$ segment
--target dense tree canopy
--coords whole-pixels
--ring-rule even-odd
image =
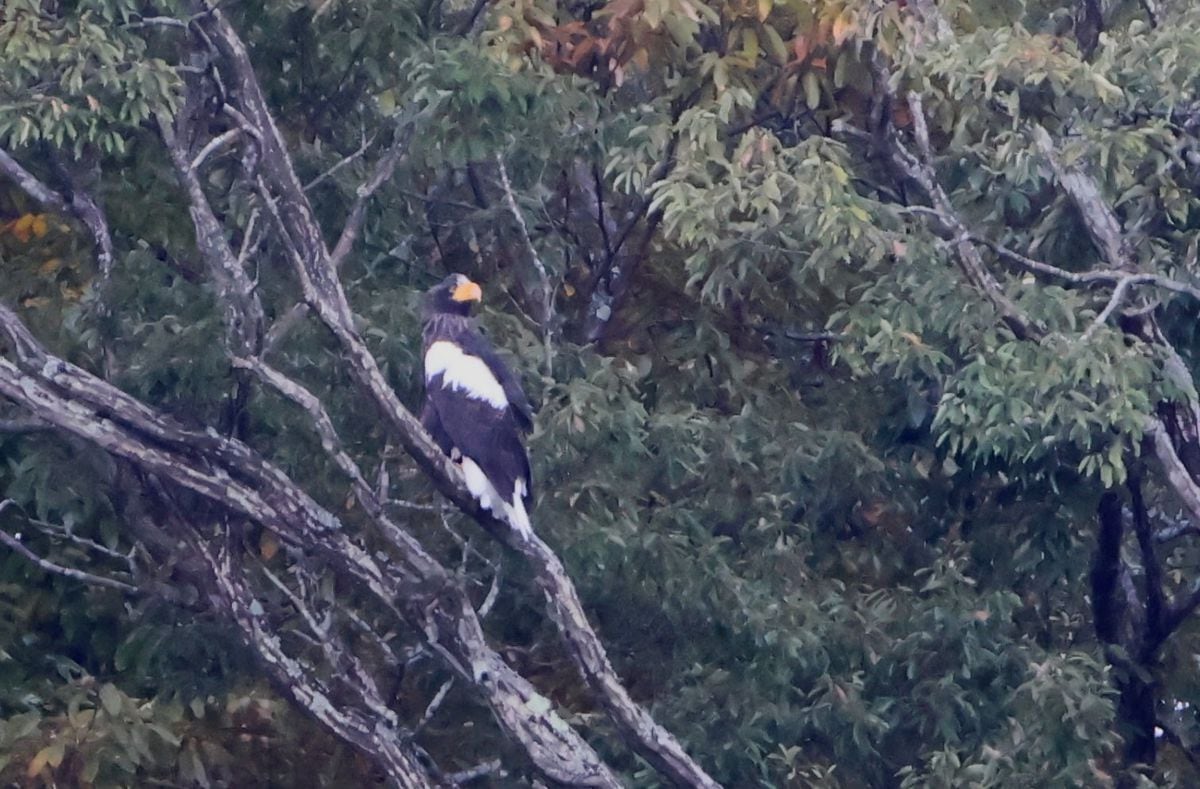
[[[1193,786],[1200,782],[1200,403],[1195,384],[1200,276],[1200,7],[1188,0],[232,0],[5,0],[0,15],[0,772],[4,785],[171,786],[525,785],[656,786]],[[421,430],[421,293],[453,271],[483,284],[482,324],[535,403],[533,539],[475,506],[455,468]]]

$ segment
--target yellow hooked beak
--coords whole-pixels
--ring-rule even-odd
[[[472,281],[468,280],[454,287],[451,295],[452,299],[457,302],[480,301],[482,297],[482,292],[480,286]]]

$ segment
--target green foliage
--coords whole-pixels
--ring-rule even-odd
[[[11,0],[0,13],[0,137],[0,143],[9,149],[43,141],[79,154],[87,144],[109,155],[125,151],[128,131],[162,113],[171,114],[177,102],[178,75],[167,61],[151,55],[152,44],[129,28],[141,5],[133,0],[114,2],[95,0],[80,3],[74,13],[60,19],[49,14],[38,0]]]
[[[1093,59],[1053,28],[1066,3],[943,2],[951,36],[923,38],[908,3],[611,1],[580,20],[554,2],[508,0],[494,5],[478,38],[453,33],[466,9],[398,0],[310,3],[273,1],[228,6],[247,41],[321,223],[335,236],[376,155],[397,135],[412,134],[395,174],[370,203],[360,242],[341,270],[361,330],[402,399],[419,406],[419,292],[450,270],[465,270],[485,284],[484,327],[520,371],[538,410],[533,437],[538,530],[560,551],[630,690],[726,786],[1088,786],[1117,779],[1122,730],[1106,656],[1095,640],[1086,583],[1099,494],[1126,481],[1140,458],[1146,418],[1181,389],[1152,345],[1095,321],[1106,305],[1101,292],[1024,271],[981,248],[1004,293],[1043,331],[1019,340],[959,269],[953,245],[918,208],[925,195],[892,172],[877,144],[835,132],[886,111],[911,148],[912,117],[870,104],[875,54],[896,63],[895,88],[924,96],[938,179],[972,231],[1074,273],[1102,265],[1077,214],[1031,143],[1035,123],[1063,140],[1062,157],[1091,171],[1137,240],[1131,252],[1143,270],[1190,281],[1197,275],[1196,89],[1200,88],[1199,10],[1178,2],[1154,28],[1120,2]],[[103,311],[85,234],[5,186],[0,199],[0,298],[59,352],[124,388],[185,421],[236,430],[356,530],[361,525],[342,478],[292,405],[260,390],[235,398],[240,381],[223,351],[224,315],[196,257],[185,201],[153,131],[154,115],[179,109],[171,28],[142,25],[146,4],[113,0],[58,4],[11,0],[0,11],[0,145],[52,180],[55,157],[97,161],[118,252]],[[154,779],[188,785],[357,785],[371,779],[363,765],[265,689],[228,624],[177,606],[83,587],[0,552],[0,780],[128,786]],[[506,566],[489,632],[511,660],[639,787],[657,779],[623,752],[562,655],[519,563],[476,535],[465,548],[450,537],[419,473],[401,461],[375,415],[349,387],[328,336],[303,320],[272,352],[272,361],[319,394],[350,451],[372,471],[386,458],[393,498],[416,503],[402,521],[484,595],[494,564]],[[0,526],[49,559],[103,574],[124,570],[37,522],[125,554],[139,542],[111,460],[48,433],[0,434],[0,497],[14,500]],[[578,169],[592,176],[616,229],[635,217],[627,252],[652,228],[603,341],[577,345],[592,266],[611,233],[572,181]],[[475,700],[456,689],[418,739],[446,770],[511,753]],[[537,279],[500,187],[495,161],[502,158],[557,298],[548,352],[529,284]],[[235,156],[214,155],[202,171],[211,201],[231,227],[246,228],[254,209]],[[250,263],[270,319],[286,314],[299,296],[279,244],[266,242]],[[1162,653],[1162,708],[1197,698],[1194,622]],[[446,678],[418,659],[395,681],[401,717],[412,725]],[[1182,354],[1195,364],[1194,303],[1148,288]],[[254,560],[283,577],[297,558],[259,534],[241,535]],[[1164,550],[1172,584],[1194,577],[1195,548]],[[1179,748],[1157,778],[1184,786],[1196,773]],[[294,625],[287,598],[265,584],[261,606]],[[172,565],[158,575],[194,604],[201,596]],[[354,592],[331,583],[314,593],[326,604],[355,604]],[[1174,710],[1183,745],[1200,742],[1200,721]],[[380,623],[381,634],[403,652],[417,640]],[[1153,479],[1148,495],[1164,518],[1174,509]]]

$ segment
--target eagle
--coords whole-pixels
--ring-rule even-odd
[[[531,406],[518,381],[497,354],[490,342],[482,335],[470,313],[472,304],[482,299],[481,287],[462,274],[452,274],[425,293],[423,308],[423,349],[425,396],[421,422],[440,447],[462,470],[468,488],[480,505],[524,534],[532,534],[529,516],[533,494],[530,463],[521,437],[532,429]]]

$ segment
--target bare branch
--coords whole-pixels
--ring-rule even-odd
[[[1029,271],[1055,277],[1075,285],[1086,285],[1102,283],[1118,284],[1127,279],[1130,286],[1144,284],[1185,295],[1200,300],[1200,288],[1155,274],[1145,273],[1132,274],[1124,270],[1103,269],[1078,272],[1072,272],[1025,256],[989,239],[972,236],[972,240],[987,246],[1003,259],[1008,260]],[[905,211],[916,211],[916,208],[909,208]]]
[[[603,646],[587,619],[560,561],[540,539],[492,516],[470,495],[460,472],[397,398],[357,329],[352,312],[311,207],[292,167],[290,156],[264,98],[244,45],[219,9],[197,21],[232,68],[233,94],[248,122],[262,131],[260,192],[295,269],[306,302],[338,341],[353,377],[374,402],[408,452],[441,491],[490,532],[537,563],[539,584],[550,599],[551,613],[584,676],[632,747],[673,781],[692,786],[715,787],[715,783],[624,689],[607,659]],[[562,750],[546,751],[546,743],[531,739],[530,710],[518,711],[518,719],[509,718],[514,710],[494,702],[492,711],[526,748],[536,765],[554,779],[609,786],[618,783],[610,771],[565,723],[554,737]],[[499,674],[505,674],[506,691],[524,682],[508,668],[477,647],[470,653],[470,674],[476,685],[485,688],[494,701]],[[476,613],[457,608],[465,602],[457,591],[453,623],[461,635],[465,622],[478,629]],[[431,561],[409,550],[408,561]],[[441,604],[430,612],[436,615],[447,607]],[[563,753],[571,755],[570,762],[563,762]],[[571,744],[562,742],[563,736],[571,736]],[[438,640],[430,645],[445,648]]]
[[[112,589],[128,594],[141,594],[142,590],[137,587],[118,580],[59,565],[39,556],[23,544],[18,537],[0,529],[0,542],[44,571],[94,586]],[[0,512],[14,504],[11,500],[0,501]]]
[[[1035,144],[1046,159],[1057,178],[1076,206],[1093,241],[1103,257],[1110,266],[1127,271],[1133,271],[1135,265],[1129,245],[1124,237],[1120,223],[1116,216],[1102,196],[1098,184],[1081,169],[1065,167],[1048,132],[1041,125],[1035,125],[1032,131]]]
[[[191,161],[187,169],[193,172],[197,171],[206,159],[217,150],[231,143],[241,136],[243,132],[240,128],[234,128],[228,130],[209,141],[195,156]]]
[[[132,569],[133,552],[127,553],[120,552],[87,538],[74,534],[65,527],[56,525],[42,520],[26,516],[25,521],[43,533],[55,538],[69,541],[88,551],[96,553],[121,562]]]
[[[554,289],[544,264],[532,240],[524,217],[516,201],[502,155],[498,152],[495,157],[507,205],[516,222],[529,255],[537,274],[543,301],[540,323],[543,331],[544,359],[547,373],[551,372],[553,367],[553,348],[552,343],[554,300]]]
[[[1167,543],[1184,536],[1200,536],[1200,527],[1188,522],[1182,522],[1158,529],[1154,534],[1155,541],[1160,544]]]
[[[1146,430],[1147,437],[1151,440],[1153,449],[1165,473],[1170,486],[1190,512],[1195,521],[1200,522],[1200,489],[1190,475],[1175,450],[1166,427],[1161,420],[1154,418],[1149,421]]]
[[[340,170],[362,157],[375,141],[377,134],[373,134],[369,137],[363,134],[359,148],[343,158],[313,179],[303,186],[304,191],[308,192]]]
[[[221,603],[257,653],[274,681],[305,710],[324,725],[368,755],[381,761],[395,786],[421,788],[435,786],[411,742],[411,736],[392,723],[389,727],[380,726],[376,720],[341,704],[301,662],[286,653],[277,635],[270,630],[264,615],[256,612],[251,602],[255,597],[233,565],[228,554],[214,551],[193,533],[192,548],[207,564]]]
[[[1103,326],[1124,301],[1132,283],[1131,278],[1127,277],[1119,281],[1113,291],[1107,304],[1080,337],[1081,342],[1087,342]]]
[[[500,760],[491,760],[470,769],[450,774],[446,777],[455,784],[462,784],[483,778],[489,775],[500,771],[502,766]]]
[[[378,189],[391,178],[399,161],[407,147],[411,134],[411,127],[407,127],[397,133],[397,139],[383,157],[377,162],[370,178],[356,190],[356,198],[337,242],[329,257],[334,268],[339,268],[357,240],[361,231],[368,202]]]
[[[903,172],[919,184],[929,198],[934,215],[950,237],[960,269],[969,283],[975,286],[995,307],[1004,321],[1018,338],[1029,338],[1041,332],[1004,292],[1000,284],[990,272],[978,249],[973,242],[973,236],[959,216],[948,196],[938,181],[932,164],[930,143],[921,98],[916,92],[910,92],[907,97],[918,146],[924,157],[920,158],[908,150],[897,135],[890,135],[893,158]],[[879,79],[886,81],[886,75],[880,74]]]
[[[65,214],[69,212],[69,207],[65,199],[57,192],[46,185],[16,161],[12,156],[0,148],[0,172],[13,181],[28,195],[44,208],[48,208]]]
[[[160,116],[158,123],[161,135],[187,196],[189,209],[196,230],[197,244],[218,289],[220,299],[226,308],[226,326],[232,350],[236,353],[251,353],[259,349],[265,319],[263,309],[253,284],[241,262],[232,249],[222,227],[205,194],[194,166],[196,160],[189,160],[185,147],[170,120]]]
[[[71,196],[69,201],[58,192],[52,189],[23,167],[4,150],[0,150],[0,172],[13,181],[42,207],[73,216],[84,224],[91,234],[97,250],[97,263],[103,278],[109,276],[115,257],[114,248],[105,214],[84,184],[77,171],[72,166],[62,166],[62,173],[70,180]]]
[[[77,367],[46,353],[10,310],[0,304],[0,329],[9,335],[27,365],[25,370],[0,356],[0,393],[43,419],[126,460],[149,475],[157,475],[206,498],[230,512],[262,524],[295,549],[319,552],[338,573],[356,581],[383,611],[402,619],[425,638],[430,651],[482,693],[502,727],[524,748],[546,776],[565,783],[616,788],[620,784],[596,754],[525,679],[511,669],[489,645],[470,601],[449,572],[411,541],[391,546],[403,555],[402,565],[380,560],[354,542],[343,525],[282,472],[241,442],[210,431],[190,430]]]
[[[441,686],[427,706],[424,712],[414,728],[414,733],[420,733],[432,718],[444,701],[448,693],[453,686],[454,680],[450,679]]]

